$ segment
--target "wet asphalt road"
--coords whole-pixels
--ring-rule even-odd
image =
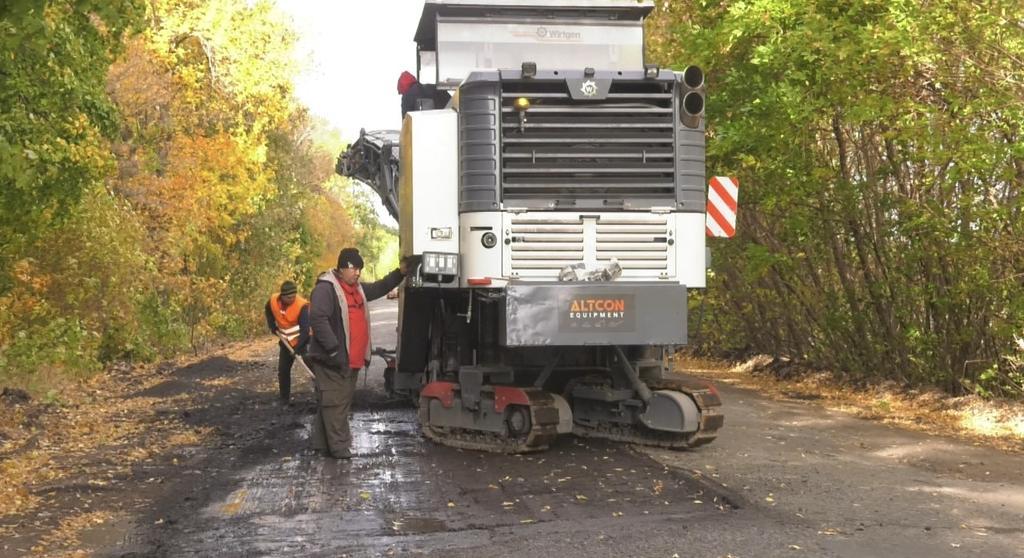
[[[651,451],[601,442],[563,438],[548,452],[523,456],[491,455],[452,449],[429,443],[419,435],[413,410],[386,401],[381,392],[381,362],[375,359],[366,386],[360,390],[353,424],[356,458],[345,462],[304,455],[310,417],[308,386],[300,381],[300,405],[280,410],[264,403],[240,403],[231,410],[239,425],[258,419],[275,426],[214,451],[187,456],[187,472],[153,501],[147,515],[97,554],[107,556],[377,556],[381,555],[594,557],[599,556],[926,556],[1024,556],[1024,490],[1019,457],[888,428],[831,413],[809,402],[776,402],[723,385],[727,422],[717,442],[694,452]],[[398,306],[392,301],[372,303],[376,343],[393,347]],[[275,365],[269,352],[265,367]]]

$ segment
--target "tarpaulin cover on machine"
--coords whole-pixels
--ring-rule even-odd
[[[686,343],[687,291],[685,286],[666,283],[582,282],[578,283],[530,283],[510,284],[506,290],[505,316],[501,342],[506,346],[569,345],[682,345]]]

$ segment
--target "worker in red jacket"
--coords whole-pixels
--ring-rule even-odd
[[[422,84],[407,70],[400,75],[397,86],[398,92],[402,97],[402,114],[403,118],[408,112],[421,110],[421,101],[431,101],[429,109],[445,109],[451,99],[451,95],[445,91],[437,89],[436,85]]]
[[[405,261],[396,269],[380,280],[372,283],[360,284],[360,276],[364,263],[357,249],[347,248],[340,252],[336,268],[319,276],[311,296],[310,319],[312,334],[306,359],[316,378],[318,401],[318,412],[314,418],[311,439],[313,449],[336,459],[352,458],[349,419],[358,375],[361,369],[369,363],[372,349],[370,313],[366,303],[384,296],[400,284],[409,268]]]
[[[297,294],[297,285],[291,281],[286,281],[280,286],[280,291],[272,296],[265,306],[265,315],[270,333],[284,339],[279,341],[278,378],[279,382],[279,394],[281,403],[286,405],[290,403],[291,369],[295,359],[294,353],[300,355],[304,352],[310,338],[309,302]]]

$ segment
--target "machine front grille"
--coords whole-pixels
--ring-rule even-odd
[[[514,272],[538,271],[546,275],[557,276],[559,270],[568,265],[584,260],[584,220],[570,218],[556,219],[513,218],[510,230],[511,265]]]
[[[503,200],[648,199],[675,200],[674,110],[672,82],[646,80],[620,80],[613,82],[607,98],[597,101],[573,100],[565,81],[516,80],[501,82],[501,179]],[[531,105],[523,120],[513,103],[521,97],[529,100]]]
[[[650,272],[668,272],[670,242],[672,233],[668,225],[668,221],[665,217],[625,218],[614,219],[603,218],[596,223],[596,259],[599,264],[607,264],[615,257],[627,274],[629,270],[642,270]]]
[[[557,217],[536,213],[511,218],[508,229],[509,251],[509,267],[506,273],[514,277],[547,280],[556,279],[561,268],[582,261],[589,268],[605,267],[615,258],[623,269],[623,277],[627,279],[651,279],[674,275],[674,231],[667,216],[636,214],[606,214],[601,216]]]

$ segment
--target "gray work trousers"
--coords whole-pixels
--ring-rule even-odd
[[[357,383],[359,369],[350,369],[340,370],[328,368],[314,362],[311,367],[316,379],[317,413],[313,420],[311,443],[314,450],[326,451],[335,457],[347,457],[351,455],[351,443],[350,418],[353,398]]]

